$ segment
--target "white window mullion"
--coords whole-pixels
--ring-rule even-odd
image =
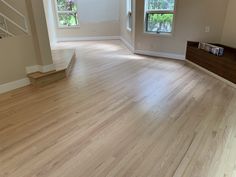
[[[126,13],[127,19],[127,29],[128,31],[132,31],[132,0],[126,0],[126,11],[127,15]]]
[[[77,11],[57,11],[57,13],[69,13],[67,14],[72,13],[77,13]]]
[[[59,28],[77,27],[79,26],[78,23],[79,23],[78,19],[78,15],[76,3],[74,2],[72,10],[66,10],[71,6],[67,6],[69,5],[67,0],[64,0],[64,4],[62,5],[58,5],[58,1],[56,0],[55,1],[55,6],[58,25]],[[66,8],[61,8],[63,7],[68,7]]]
[[[145,14],[144,12],[145,20],[145,32],[149,33],[158,34],[171,34],[173,31],[174,26],[175,10],[176,0],[167,0],[169,1],[163,0],[156,0],[149,1],[151,0],[145,0]]]
[[[146,13],[153,14],[172,14],[175,12],[172,10],[147,10]]]

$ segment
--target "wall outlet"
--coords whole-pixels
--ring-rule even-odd
[[[210,26],[206,26],[205,28],[205,32],[208,33],[210,32]]]

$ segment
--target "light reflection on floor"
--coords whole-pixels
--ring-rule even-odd
[[[56,46],[57,49],[64,48],[76,48],[78,53],[82,56],[80,64],[80,70],[74,72],[80,72],[80,78],[81,84],[89,84],[92,78],[96,77],[96,80],[101,80],[99,87],[105,90],[110,90],[111,85],[113,87],[116,81],[118,86],[119,80],[123,82],[123,78],[133,76],[131,70],[125,66],[121,68],[123,71],[121,75],[121,73],[117,74],[119,70],[114,69],[111,73],[109,71],[106,76],[98,74],[105,69],[105,67],[109,68],[113,66],[119,65],[130,60],[130,62],[134,61],[138,61],[132,71],[140,71],[136,73],[136,77],[132,79],[134,85],[127,85],[122,89],[128,95],[135,98],[133,101],[143,98],[142,102],[137,103],[137,107],[138,105],[140,110],[145,110],[151,105],[155,104],[163,99],[162,95],[165,95],[168,91],[168,85],[172,80],[172,72],[176,71],[177,65],[173,60],[167,61],[166,60],[162,62],[163,59],[159,59],[157,65],[153,66],[149,64],[149,59],[154,59],[154,57],[148,57],[146,56],[133,54],[120,40],[114,40],[112,41],[98,41],[95,43],[90,41],[68,42],[58,43]],[[91,71],[87,68],[91,65],[94,65],[95,62],[98,66]],[[105,81],[109,78],[116,78],[113,83]],[[150,76],[150,72],[159,74]],[[114,61],[110,62],[111,58]],[[166,71],[168,74],[164,75]],[[107,66],[103,63],[107,63]],[[178,66],[181,67],[181,64]],[[98,63],[102,63],[101,65]],[[166,87],[166,89],[162,88]]]

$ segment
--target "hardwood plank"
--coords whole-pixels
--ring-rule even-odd
[[[235,169],[236,159],[236,90],[228,85],[181,61],[133,55],[118,39],[117,41],[98,41],[62,43],[58,45],[56,49],[66,49],[75,48],[77,59],[73,70],[69,78],[41,88],[27,87],[0,95],[0,177],[122,177],[233,177],[236,173]]]

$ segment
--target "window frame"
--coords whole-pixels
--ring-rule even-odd
[[[131,32],[132,30],[132,25],[133,27],[132,20],[133,17],[132,6],[133,5],[132,0],[126,0],[126,14],[127,20],[126,29]],[[130,19],[131,17],[131,21]]]
[[[177,0],[174,0],[174,9],[172,10],[162,10],[164,9],[156,10],[148,10],[147,8],[148,4],[148,0],[144,0],[145,5],[144,6],[144,33],[146,34],[159,36],[163,36],[170,37],[174,35],[176,13],[176,10]],[[148,14],[173,14],[172,28],[171,32],[152,32],[147,30],[148,24]]]
[[[64,11],[58,10],[58,5],[57,0],[54,0],[55,10],[57,21],[57,28],[60,29],[67,29],[74,28],[78,28],[80,27],[79,20],[78,6],[77,5],[77,10],[75,11],[71,10],[73,11]],[[77,25],[70,26],[62,25],[60,24],[59,15],[60,14],[72,14],[75,13],[77,17],[77,23],[78,21]]]

